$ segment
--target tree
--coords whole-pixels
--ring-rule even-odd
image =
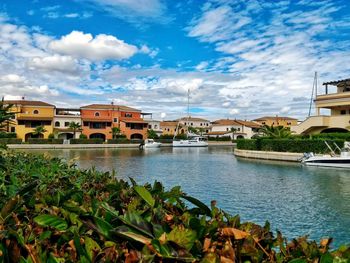
[[[205,129],[201,127],[199,129],[198,127],[198,132],[199,132],[202,137],[203,135],[203,134],[205,131]]]
[[[191,133],[197,134],[198,133],[197,129],[191,126],[188,127],[188,132]]]
[[[158,139],[158,136],[156,132],[152,129],[148,129],[147,132],[147,137],[150,139]]]
[[[5,128],[14,123],[13,118],[14,118],[16,113],[11,111],[10,111],[13,106],[13,104],[8,104],[6,105],[4,101],[4,97],[2,97],[2,99],[0,103],[0,130],[7,130]]]
[[[282,126],[276,126],[276,127],[272,125],[273,126],[264,125],[259,131],[264,137],[277,138],[289,138],[292,134],[293,133],[289,129]]]
[[[230,131],[233,133],[236,133],[237,132],[237,128],[231,127]]]
[[[117,136],[121,134],[120,133],[121,131],[119,127],[112,127],[111,131],[112,135],[112,138],[115,139],[116,139]]]
[[[81,124],[77,122],[72,122],[74,121],[70,122],[69,127],[69,128],[73,130],[73,138],[75,139],[76,137],[76,133],[77,131],[81,131],[82,130],[81,128]]]
[[[48,131],[43,127],[45,126],[40,125],[42,126],[37,126],[34,130],[34,132],[32,134],[39,137],[40,135]]]

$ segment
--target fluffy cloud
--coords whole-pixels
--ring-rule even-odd
[[[66,55],[69,55],[78,58],[85,58],[94,61],[102,60],[111,59],[119,60],[128,58],[134,55],[137,51],[137,47],[126,43],[124,41],[120,40],[115,37],[110,35],[100,34],[94,38],[91,34],[86,34],[82,32],[78,31],[72,31],[71,33],[65,36],[58,40],[53,41],[49,44],[49,48],[56,52]]]
[[[28,66],[33,69],[40,69],[48,71],[57,71],[65,73],[73,73],[71,74],[77,73],[78,69],[76,60],[69,56],[65,56],[53,55],[54,56],[41,57],[37,57],[31,58],[28,62]]]

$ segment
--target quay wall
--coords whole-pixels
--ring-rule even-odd
[[[8,144],[7,147],[11,149],[87,149],[98,148],[102,149],[107,148],[139,148],[139,144]],[[224,146],[235,146],[235,144],[231,142],[209,142],[209,146],[219,146],[217,147]],[[164,143],[160,146],[163,147],[172,147],[172,143]]]
[[[250,158],[254,159],[275,160],[280,161],[299,162],[299,159],[303,157],[303,153],[297,153],[281,152],[261,151],[247,150],[235,149],[234,151],[234,155],[238,157]]]

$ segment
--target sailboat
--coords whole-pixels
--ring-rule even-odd
[[[177,132],[179,129],[180,121],[179,119],[176,129],[176,131],[173,138],[173,144],[172,142],[173,147],[207,147],[208,145],[207,139],[205,137],[190,133],[189,133],[187,129],[187,139],[183,139],[177,140],[176,138]],[[187,104],[188,102],[187,109],[187,121],[189,121],[190,117],[189,103],[190,95],[190,91],[188,88],[188,97]]]

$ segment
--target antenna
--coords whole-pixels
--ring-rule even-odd
[[[312,102],[313,104],[314,90],[315,92],[317,97],[317,72],[315,72],[313,84],[311,97],[310,100],[309,111],[308,116],[309,118],[311,114]]]
[[[190,89],[188,89],[188,96],[187,105],[188,103],[187,107],[187,111],[188,121],[190,117],[189,99],[190,101]]]

